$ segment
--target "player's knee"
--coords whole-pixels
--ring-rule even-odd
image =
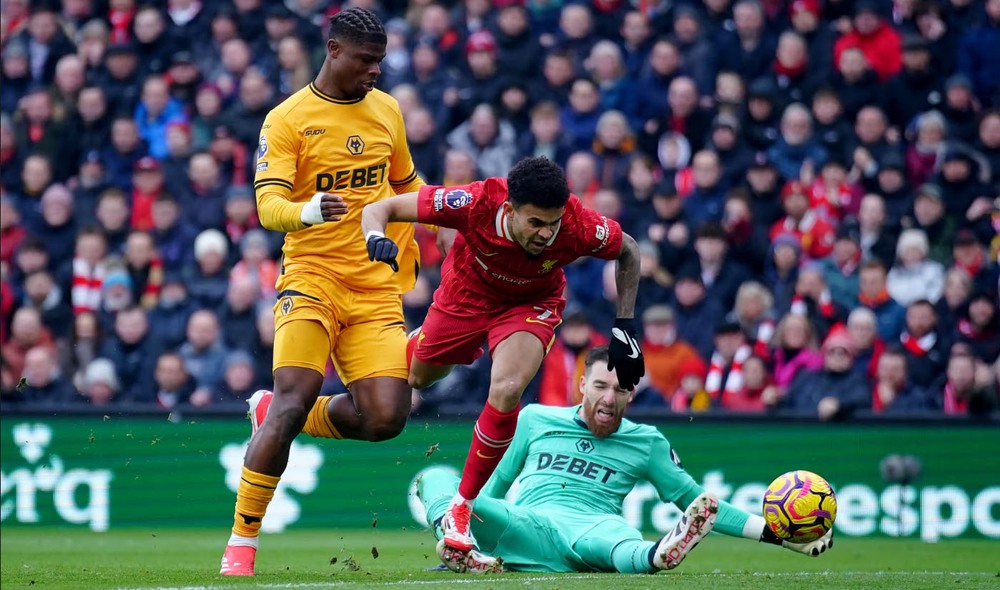
[[[305,424],[307,416],[311,408],[311,404],[306,404],[301,400],[293,396],[275,397],[268,409],[268,419],[277,425],[280,432],[291,437],[296,436],[302,429]]]
[[[399,435],[404,428],[408,417],[408,411],[399,410],[395,412],[382,414],[373,417],[367,422],[365,430],[366,440],[373,442],[378,442],[391,439]]]
[[[491,382],[488,399],[491,405],[501,411],[508,411],[512,410],[519,404],[521,396],[523,392],[523,386],[515,381],[504,379]]]

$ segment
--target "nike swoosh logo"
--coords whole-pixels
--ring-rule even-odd
[[[613,328],[612,335],[617,339],[629,345],[630,349],[630,354],[626,356],[631,359],[637,359],[639,355],[639,350],[636,341],[622,330],[618,328]]]
[[[538,320],[538,319],[529,316],[526,319],[527,322],[532,323],[542,324],[546,324],[546,322]]]
[[[499,253],[497,252],[489,253],[481,251],[478,252],[483,255],[485,257],[492,257],[497,255]]]
[[[477,449],[476,454],[479,458],[486,459],[491,459],[496,458],[496,455],[491,455],[493,456],[488,455],[484,455],[481,451]]]

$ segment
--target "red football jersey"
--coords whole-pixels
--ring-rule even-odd
[[[532,257],[511,237],[503,206],[508,197],[506,178],[490,178],[469,185],[448,187],[421,186],[418,199],[418,218],[420,222],[457,229],[458,235],[442,266],[442,282],[435,296],[435,305],[457,311],[473,309],[495,310],[497,304],[520,304],[543,298],[562,295],[566,283],[562,267],[585,255],[614,260],[620,253],[623,232],[617,222],[584,207],[575,195],[571,195],[555,235],[540,256]]]

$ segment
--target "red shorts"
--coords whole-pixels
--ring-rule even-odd
[[[414,355],[421,362],[437,365],[469,365],[482,355],[484,342],[488,344],[491,355],[497,345],[516,332],[529,332],[541,341],[547,353],[554,340],[554,331],[561,322],[561,315],[565,306],[565,300],[561,297],[554,297],[532,303],[503,308],[496,312],[460,315],[441,309],[436,303],[432,304],[420,329]]]

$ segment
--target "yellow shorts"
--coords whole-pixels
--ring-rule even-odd
[[[308,368],[325,374],[327,359],[331,358],[341,380],[348,387],[360,379],[385,376],[407,379],[406,346],[407,342],[401,295],[389,293],[362,293],[334,285],[329,281],[315,276],[295,274],[279,278],[279,292],[275,308],[275,332],[273,369],[285,366]]]

